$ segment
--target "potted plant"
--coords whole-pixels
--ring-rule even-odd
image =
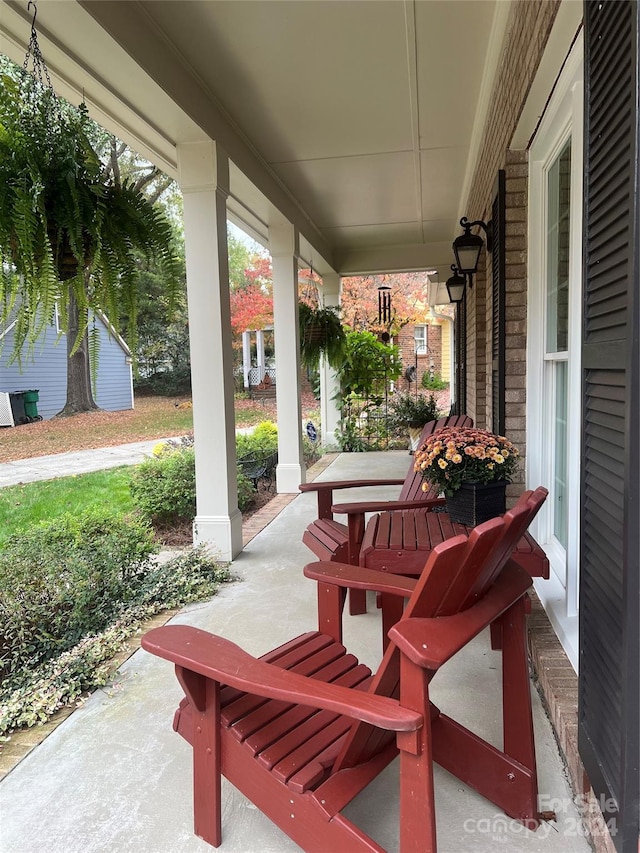
[[[326,358],[330,366],[337,369],[341,364],[344,353],[346,338],[339,316],[339,309],[334,307],[313,307],[303,300],[299,305],[300,350],[302,363],[311,370],[317,370],[322,355]]]
[[[0,323],[15,322],[13,358],[20,358],[24,349],[31,350],[57,310],[61,328],[67,335],[70,362],[81,347],[87,351],[83,356],[88,369],[90,350],[97,359],[97,341],[87,333],[92,313],[103,310],[117,330],[121,314],[126,312],[135,330],[137,281],[141,257],[156,259],[164,276],[169,296],[176,291],[181,272],[174,250],[173,230],[167,218],[130,181],[124,180],[103,165],[90,141],[95,129],[83,104],[78,109],[57,98],[53,89],[22,69],[13,71],[4,63],[0,93],[0,260],[2,267],[0,282]]]
[[[425,424],[438,418],[437,404],[433,393],[428,397],[420,394],[412,395],[408,393],[400,394],[393,399],[390,406],[390,424],[392,428],[399,429],[407,428],[409,432],[409,452],[413,453],[417,448],[420,435]]]
[[[472,428],[445,428],[434,433],[415,454],[415,468],[430,485],[438,486],[445,495],[447,502],[447,508],[452,521],[474,526],[506,511],[506,487],[518,466],[518,450],[507,438],[493,434],[485,430]]]

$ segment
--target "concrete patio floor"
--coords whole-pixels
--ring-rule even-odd
[[[0,852],[5,853],[202,853],[213,849],[192,834],[190,747],[170,729],[173,712],[182,695],[170,664],[139,650],[122,666],[112,684],[96,692],[0,782]],[[315,626],[315,587],[300,571],[312,556],[300,540],[306,524],[315,517],[315,495],[299,495],[251,541],[232,567],[241,580],[225,587],[211,601],[186,608],[172,621],[194,625],[226,636],[257,655]],[[551,726],[533,686],[541,809],[557,809],[557,822],[543,824],[535,834],[525,829],[446,772],[436,768],[439,853],[504,850],[527,853],[585,853],[591,849],[583,835]],[[484,634],[442,670],[432,685],[437,705],[500,746],[501,713],[499,703],[500,659]],[[225,853],[277,853],[300,849],[223,779],[223,843],[219,849]],[[397,761],[347,808],[346,813],[390,852],[398,849]],[[410,460],[405,452],[341,455],[321,474],[322,480],[404,475]],[[365,616],[345,617],[345,645],[365,662],[376,667],[381,651],[380,618],[373,605]],[[366,492],[372,498],[395,497],[398,489],[377,489]],[[357,490],[339,494],[341,500],[357,499]]]

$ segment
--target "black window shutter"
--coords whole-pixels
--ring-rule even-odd
[[[455,413],[460,414],[466,414],[467,401],[466,386],[466,293],[463,300],[456,305],[456,313],[454,329],[455,331],[455,372],[456,394]]]
[[[640,644],[639,536],[640,400],[638,217],[638,88],[638,0],[605,1],[585,0],[585,166],[583,296],[583,421],[581,491],[579,748],[590,782],[602,804],[618,853],[638,853],[640,788],[639,648]]]
[[[496,181],[492,206],[492,251],[491,258],[492,280],[492,364],[491,368],[492,394],[492,431],[499,435],[505,435],[505,312],[506,278],[505,250],[506,246],[505,232],[506,224],[506,174],[504,170],[499,170]]]

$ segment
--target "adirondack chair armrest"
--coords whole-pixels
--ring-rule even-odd
[[[305,577],[321,582],[345,588],[353,588],[387,593],[403,597],[408,597],[412,594],[416,583],[415,579],[336,562],[318,561],[306,565],[303,570]]]
[[[357,720],[392,731],[415,731],[422,727],[422,715],[402,706],[393,699],[309,678],[257,659],[245,652],[235,644],[223,638],[190,626],[170,625],[153,629],[143,636],[141,643],[144,649],[153,654],[172,662],[177,666],[212,680],[255,695],[313,707],[343,714]]]
[[[299,488],[301,492],[316,492],[317,496],[318,518],[322,519],[331,518],[331,505],[333,502],[333,494],[334,490],[365,487],[372,486],[382,486],[403,485],[404,479],[395,479],[368,479],[337,481],[323,481],[300,484]]]
[[[466,610],[451,616],[428,618],[410,618],[396,624],[387,632],[390,639],[413,663],[430,670],[436,670],[452,657],[477,635],[523,596],[532,584],[531,576],[511,559],[495,583],[479,601]]]
[[[388,501],[360,502],[337,504],[332,504],[331,509],[332,513],[341,514],[354,515],[372,512],[394,511],[406,509],[433,508],[439,506],[444,506],[446,502],[444,498],[425,498],[424,500]]]
[[[333,481],[316,481],[300,484],[299,489],[302,492],[318,492],[328,490],[334,490],[372,486],[384,486],[403,485],[405,478],[394,478],[392,479],[368,479]]]

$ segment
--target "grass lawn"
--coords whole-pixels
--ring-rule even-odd
[[[66,513],[76,513],[91,507],[106,506],[115,512],[127,513],[133,510],[134,506],[129,487],[131,468],[125,466],[81,475],[0,488],[0,548],[11,533],[19,531],[43,520],[51,520]]]

